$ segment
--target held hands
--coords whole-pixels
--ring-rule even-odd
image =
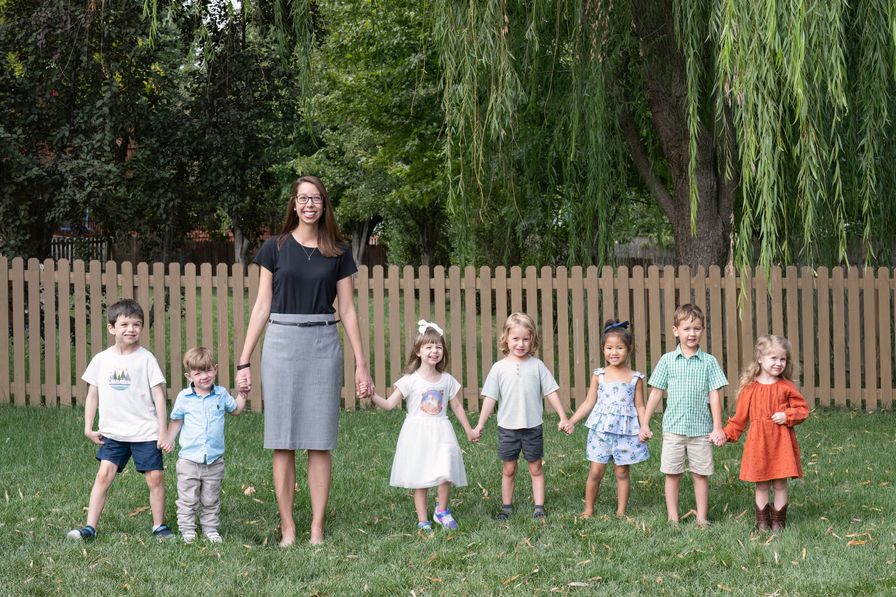
[[[472,429],[472,433],[475,437],[477,439],[473,440],[469,440],[472,441],[478,442],[481,438],[482,436],[483,428],[482,427],[477,425],[477,426]]]
[[[709,435],[710,440],[716,447],[720,447],[727,442],[727,437],[722,429],[717,429],[712,431]]]
[[[782,425],[786,424],[786,413],[782,411],[780,412],[776,412],[771,415],[771,420],[777,424]]]
[[[239,394],[247,394],[251,389],[251,369],[247,367],[236,372],[235,380]]]
[[[171,438],[170,439],[167,435],[160,438],[157,443],[157,447],[161,450],[166,453],[171,453],[172,451],[173,442]]]
[[[558,422],[558,430],[562,431],[570,435],[574,432],[575,424],[568,419]]]
[[[375,386],[373,381],[369,374],[368,370],[364,367],[359,366],[356,369],[355,377],[356,395],[361,398],[367,398],[373,395],[375,391]]]
[[[650,426],[642,426],[639,433],[639,440],[643,443],[649,439],[653,437],[653,434],[649,427]]]
[[[85,436],[93,443],[97,445],[104,445],[104,439],[102,435],[97,431],[91,431],[85,431]]]
[[[360,405],[362,409],[370,408],[373,404],[374,389],[372,383],[372,381],[370,384],[362,382],[360,383],[356,383],[356,395],[360,400]]]

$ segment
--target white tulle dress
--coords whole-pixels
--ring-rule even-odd
[[[457,393],[461,387],[458,381],[447,373],[442,373],[438,381],[432,382],[428,381],[415,372],[404,376],[395,383],[395,387],[401,392],[407,403],[407,416],[400,431],[390,478],[390,485],[405,488],[425,488],[437,486],[446,481],[458,486],[465,486],[467,481],[463,459],[453,427],[447,416],[448,403]]]

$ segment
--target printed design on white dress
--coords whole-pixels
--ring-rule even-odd
[[[117,369],[113,371],[108,380],[110,387],[116,390],[122,391],[127,389],[131,384],[131,380],[127,368]]]
[[[431,389],[425,391],[422,395],[420,410],[431,415],[437,415],[441,413],[442,407],[443,392],[441,390]]]

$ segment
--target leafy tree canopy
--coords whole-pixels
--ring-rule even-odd
[[[445,71],[445,96],[452,206],[463,217],[466,253],[471,260],[481,257],[477,233],[495,228],[528,229],[525,209],[560,215],[540,222],[540,231],[560,223],[570,229],[570,262],[604,261],[606,253],[590,254],[591,246],[604,247],[614,225],[608,208],[629,198],[629,165],[634,165],[644,186],[673,225],[678,261],[694,265],[723,264],[732,256],[741,267],[754,263],[754,242],[760,263],[844,261],[849,243],[861,243],[865,260],[886,260],[893,245],[893,162],[882,157],[892,155],[896,32],[896,9],[892,2],[799,2],[630,0],[626,2],[485,0],[473,3],[434,3],[437,38]]]

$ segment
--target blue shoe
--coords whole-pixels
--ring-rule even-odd
[[[453,517],[450,509],[440,510],[437,509],[434,513],[434,519],[443,527],[450,530],[455,530],[458,528],[458,524]]]
[[[417,522],[417,528],[418,532],[431,533],[433,531],[431,522],[427,520],[428,521]]]
[[[175,536],[174,532],[165,524],[161,524],[153,530],[153,535],[158,538],[164,540],[171,538]]]
[[[97,532],[95,528],[89,525],[86,525],[79,529],[74,529],[67,533],[66,537],[69,539],[84,541],[92,540],[96,538]]]

